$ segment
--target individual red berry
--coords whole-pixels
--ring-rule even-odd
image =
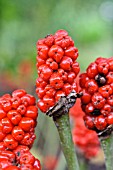
[[[66,82],[67,81],[68,73],[62,69],[60,69],[62,68],[58,69],[58,72],[60,76],[61,76],[63,81]]]
[[[55,96],[56,90],[50,86],[50,87],[47,91],[47,87],[46,89],[47,85],[45,88],[46,92],[46,95],[50,97],[51,98],[53,98]]]
[[[71,66],[73,63],[72,59],[70,57],[64,56],[61,61],[60,63],[60,67],[64,70],[66,71],[70,71],[71,70]]]
[[[11,136],[13,135],[8,134],[4,139],[4,144],[7,148],[11,150],[15,149],[18,145],[18,142]]]
[[[45,81],[40,77],[36,79],[36,87],[38,87],[45,88],[45,87],[47,84],[47,82]]]
[[[55,102],[54,98],[51,98],[47,95],[46,94],[43,98],[43,102],[49,107],[53,106],[55,103]]]
[[[100,111],[102,115],[107,116],[108,116],[108,115],[111,111],[111,106],[109,104],[105,104],[104,106]]]
[[[48,53],[49,57],[53,58],[58,64],[61,60],[64,54],[64,53],[63,49],[59,46],[57,45],[53,45],[50,49]]]
[[[48,66],[53,70],[57,70],[58,69],[58,65],[57,62],[55,62],[52,58],[48,58],[46,61],[47,66]]]
[[[35,127],[35,123],[33,119],[29,117],[22,117],[21,122],[20,120],[19,125],[25,132],[29,132],[30,129]]]
[[[79,64],[77,62],[73,62],[72,66],[72,70],[76,75],[77,76],[80,70]]]
[[[68,34],[69,33],[65,30],[61,30],[63,29],[59,30],[55,33],[55,35],[56,37],[60,35],[61,36],[67,36]]]
[[[10,110],[7,114],[7,116],[13,125],[18,125],[18,124],[20,121],[22,117],[21,118],[21,114],[20,114],[15,110]]]
[[[44,42],[47,46],[52,46],[54,42],[54,36],[50,34],[51,35],[47,35]]]
[[[22,155],[20,158],[20,164],[28,164],[28,163],[32,165],[34,164],[35,160],[34,156],[29,152],[28,151],[23,154]]]
[[[7,112],[10,110],[11,110],[12,106],[11,100],[6,98],[2,98],[1,100],[0,98],[0,103],[4,111]]]
[[[63,81],[60,75],[58,75],[60,74],[56,72],[52,74],[50,78],[50,84],[53,88],[57,89],[61,89],[62,88],[64,84],[63,85]]]
[[[77,58],[78,56],[78,49],[76,47],[72,46],[68,47],[65,51],[65,55],[71,57],[74,62]]]
[[[20,142],[21,145],[29,146],[28,147],[32,145],[34,141],[34,139],[32,139],[30,134],[28,133],[27,132],[24,136],[24,137]]]
[[[88,115],[89,114],[93,112],[94,111],[94,107],[92,103],[88,103],[86,106],[85,111]]]
[[[106,119],[106,120],[109,125],[113,124],[113,112],[110,112]]]
[[[99,64],[104,62],[104,64],[107,60],[107,58],[99,57],[95,60],[96,65],[97,64]]]
[[[68,75],[68,80],[67,78],[68,83],[72,84],[73,83],[75,78],[76,78],[76,76],[74,72],[69,72]]]
[[[84,88],[86,83],[89,79],[89,78],[86,73],[82,73],[81,75],[80,73],[79,79],[79,83],[81,88]]]
[[[40,76],[44,81],[48,81],[53,72],[51,68],[50,68],[46,65],[41,65],[38,70]]]
[[[17,109],[18,107],[21,103],[21,99],[18,97],[14,97],[11,99],[12,103],[12,107],[13,109]]]
[[[35,105],[36,104],[36,100],[35,97],[29,94],[27,94],[22,97],[21,98],[22,104],[24,104],[26,106],[31,105]]]
[[[12,97],[19,97],[20,98],[26,94],[26,91],[22,89],[19,89],[12,92]]]
[[[97,92],[98,93],[95,93],[92,97],[92,103],[93,105],[96,109],[100,109],[104,107],[102,106],[104,106],[106,101],[105,102],[105,98],[103,98],[101,94]]]
[[[1,120],[2,130],[3,133],[10,133],[12,130],[13,126],[10,120],[6,117],[7,118],[4,118]]]
[[[113,91],[111,87],[109,86],[111,85],[106,85],[104,86],[103,86],[99,88],[99,92],[104,98],[108,98],[112,93]]]
[[[38,110],[36,106],[29,106],[28,105],[27,110],[25,114],[25,117],[27,117],[31,118],[35,120],[37,118],[38,114]]]
[[[60,46],[64,49],[65,49],[71,45],[72,40],[70,36],[66,35],[57,35],[59,36],[55,36],[55,44]]]
[[[12,136],[13,136],[15,140],[20,141],[23,139],[24,135],[24,131],[22,130],[23,129],[18,126],[15,126],[12,131]]]
[[[95,80],[91,79],[89,80],[85,83],[85,87],[90,94],[96,93],[95,92],[98,90],[98,86]]]
[[[109,64],[106,62],[101,62],[100,64],[99,62],[97,69],[98,67],[98,72],[105,75],[108,73],[109,68]]]
[[[20,105],[17,109],[17,112],[21,114],[22,115],[24,115],[26,112],[26,106],[24,104]]]
[[[43,100],[40,99],[37,104],[38,108],[43,112],[44,112],[44,113],[48,110],[49,106],[45,104]]]
[[[85,88],[82,92],[84,94],[81,96],[81,100],[83,104],[88,104],[91,100],[91,94],[89,93],[88,92]]]
[[[42,65],[43,64],[45,64],[45,59],[43,59],[39,56],[36,57],[37,62],[36,65],[38,70],[38,67]]]
[[[49,49],[47,45],[42,44],[37,46],[38,54],[40,57],[41,58],[45,60],[46,58],[47,60],[48,55],[48,51]]]
[[[99,115],[101,116],[96,117],[94,121],[94,123],[97,129],[99,130],[103,130],[107,127],[107,123],[106,119],[103,115]]]
[[[76,81],[75,80],[72,84],[72,90],[76,91],[77,93],[78,91],[78,86]]]
[[[86,71],[87,71],[87,76],[92,79],[92,78],[96,78],[95,77],[98,73],[97,65],[94,61],[93,63],[91,63],[88,67]]]
[[[66,83],[63,85],[62,92],[63,90],[66,95],[70,94],[72,90],[72,86],[68,83]]]

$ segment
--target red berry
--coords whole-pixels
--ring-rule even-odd
[[[20,98],[26,94],[26,91],[22,89],[19,89],[12,92],[12,97],[19,97]]]
[[[6,113],[1,107],[0,110],[0,121],[1,119],[6,117]]]
[[[38,112],[38,108],[37,110],[36,106],[29,106],[28,105],[27,110],[25,114],[25,116],[31,118],[35,120],[36,118],[37,120]]]
[[[99,130],[103,130],[107,127],[107,123],[106,119],[103,115],[99,115],[101,116],[96,117],[94,123],[97,129]]]
[[[7,114],[7,116],[11,122],[12,124],[17,125],[18,125],[18,124],[20,121],[22,117],[21,116],[16,110],[10,110]]]
[[[84,121],[87,128],[92,129],[94,128],[94,122],[93,119],[95,118],[87,115],[84,116]]]
[[[104,107],[102,106],[104,106],[106,101],[105,100],[100,93],[96,92],[98,93],[95,93],[92,97],[92,102],[93,106],[97,109],[100,109]]]
[[[22,130],[23,129],[18,126],[15,126],[12,131],[12,136],[13,136],[15,140],[20,141],[23,139],[24,135],[24,131]]]
[[[4,139],[4,144],[7,148],[12,150],[16,148],[18,146],[18,142],[11,136],[13,135],[8,134]]]
[[[95,93],[98,89],[98,86],[95,80],[91,79],[89,80],[85,83],[85,86],[88,92],[91,94]]]
[[[48,81],[53,72],[51,68],[50,68],[46,65],[41,65],[38,70],[38,72],[40,76],[44,81]]]
[[[62,89],[66,95],[66,96],[71,93],[72,89],[72,87],[69,83],[65,83]]]
[[[60,67],[64,70],[66,71],[70,71],[71,70],[71,66],[73,62],[71,58],[66,56],[64,56],[61,61],[60,63]]]
[[[2,130],[3,133],[10,133],[12,130],[13,126],[10,120],[6,117],[7,118],[4,118],[1,120]]]
[[[48,55],[48,51],[49,49],[47,45],[41,44],[42,45],[38,45],[37,50],[38,48],[38,54],[40,57],[41,58],[45,60],[46,58],[47,60]]]
[[[108,115],[111,111],[111,106],[109,104],[105,104],[103,108],[102,108],[100,112],[101,112],[102,115],[107,116],[108,116]]]
[[[98,73],[97,65],[94,61],[93,63],[91,63],[88,67],[86,71],[87,71],[87,76],[92,79],[92,78],[96,78],[95,77]]]
[[[86,89],[82,91],[83,95],[81,96],[81,100],[83,104],[88,104],[91,100],[91,96]]]
[[[48,58],[46,61],[47,66],[48,66],[53,70],[57,70],[58,69],[58,65],[57,62],[55,62],[52,58]]]
[[[53,45],[50,49],[48,53],[49,57],[53,58],[58,64],[61,60],[64,54],[64,53],[63,49],[59,46],[57,45]]]
[[[86,73],[82,73],[81,75],[80,73],[79,79],[79,83],[81,88],[84,88],[86,83],[89,79],[89,78]]]
[[[50,84],[53,88],[57,89],[61,89],[62,88],[64,84],[63,85],[63,81],[60,75],[58,75],[60,74],[56,72],[52,74],[50,78]]]
[[[65,51],[65,55],[71,57],[74,62],[77,58],[78,56],[78,49],[75,47],[72,46],[68,47]]]
[[[106,77],[107,81],[107,84],[109,84],[113,83],[113,72],[109,72]]]
[[[113,91],[111,87],[109,86],[111,85],[106,85],[104,86],[103,86],[99,88],[99,92],[104,98],[108,98],[112,93]]]
[[[35,127],[35,123],[33,119],[28,117],[22,117],[21,121],[19,122],[19,126],[26,132],[30,131],[30,129]]]
[[[109,68],[109,64],[106,62],[102,62],[98,64],[98,69],[99,73],[106,75],[108,72]]]
[[[26,106],[24,104],[20,105],[17,109],[17,112],[21,114],[22,115],[24,115],[26,111]]]

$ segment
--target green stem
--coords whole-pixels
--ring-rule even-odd
[[[113,135],[112,134],[109,136],[110,137],[100,141],[102,149],[103,149],[105,158],[106,170],[113,170]]]
[[[72,141],[71,129],[70,126],[69,115],[67,114],[63,115],[62,116],[55,119],[54,121],[59,133],[61,144],[62,149],[67,162],[68,168],[68,170],[79,170],[78,160],[77,159],[75,151],[74,145]]]

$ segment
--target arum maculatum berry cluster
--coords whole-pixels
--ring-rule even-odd
[[[40,163],[38,159],[34,159],[36,158],[30,153],[29,149],[31,148],[36,137],[35,132],[34,134],[36,123],[37,125],[38,110],[37,110],[35,98],[31,95],[26,93],[26,91],[22,89],[18,90],[16,90],[12,93],[12,97],[10,94],[6,94],[1,97],[0,98],[0,166],[1,170],[6,168],[7,170],[15,167],[15,170],[18,169],[22,170],[26,169],[27,170],[29,166],[30,167],[37,169],[35,170],[40,170]]]
[[[80,84],[83,94],[83,95],[81,98],[82,104],[82,108],[86,115],[84,116],[84,120],[87,127],[90,129],[97,130],[95,131],[100,132],[104,130],[109,126],[113,124],[113,57],[109,58],[105,58],[99,57],[94,62],[89,65],[85,73],[82,73],[80,76]]]
[[[65,30],[59,30],[53,35],[48,35],[43,39],[38,40],[37,45],[37,63],[38,77],[36,81],[36,92],[38,96],[39,100],[38,102],[38,106],[42,112],[47,112],[50,107],[54,106],[56,102],[60,99],[61,96],[67,96],[73,90],[77,91],[77,87],[75,79],[80,70],[79,65],[76,61],[76,60],[78,56],[78,49],[74,46],[74,42],[72,39]]]

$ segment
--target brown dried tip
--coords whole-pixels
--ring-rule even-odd
[[[102,131],[97,133],[99,138],[101,139],[99,140],[103,140],[109,137],[113,132],[113,125],[109,125],[106,129]]]
[[[61,115],[67,114],[69,113],[69,109],[75,104],[77,98],[79,98],[82,94],[77,93],[73,90],[68,96],[61,96],[61,97],[58,102],[47,111],[46,114],[47,115],[51,117],[53,117],[54,121],[57,117],[63,116]]]

